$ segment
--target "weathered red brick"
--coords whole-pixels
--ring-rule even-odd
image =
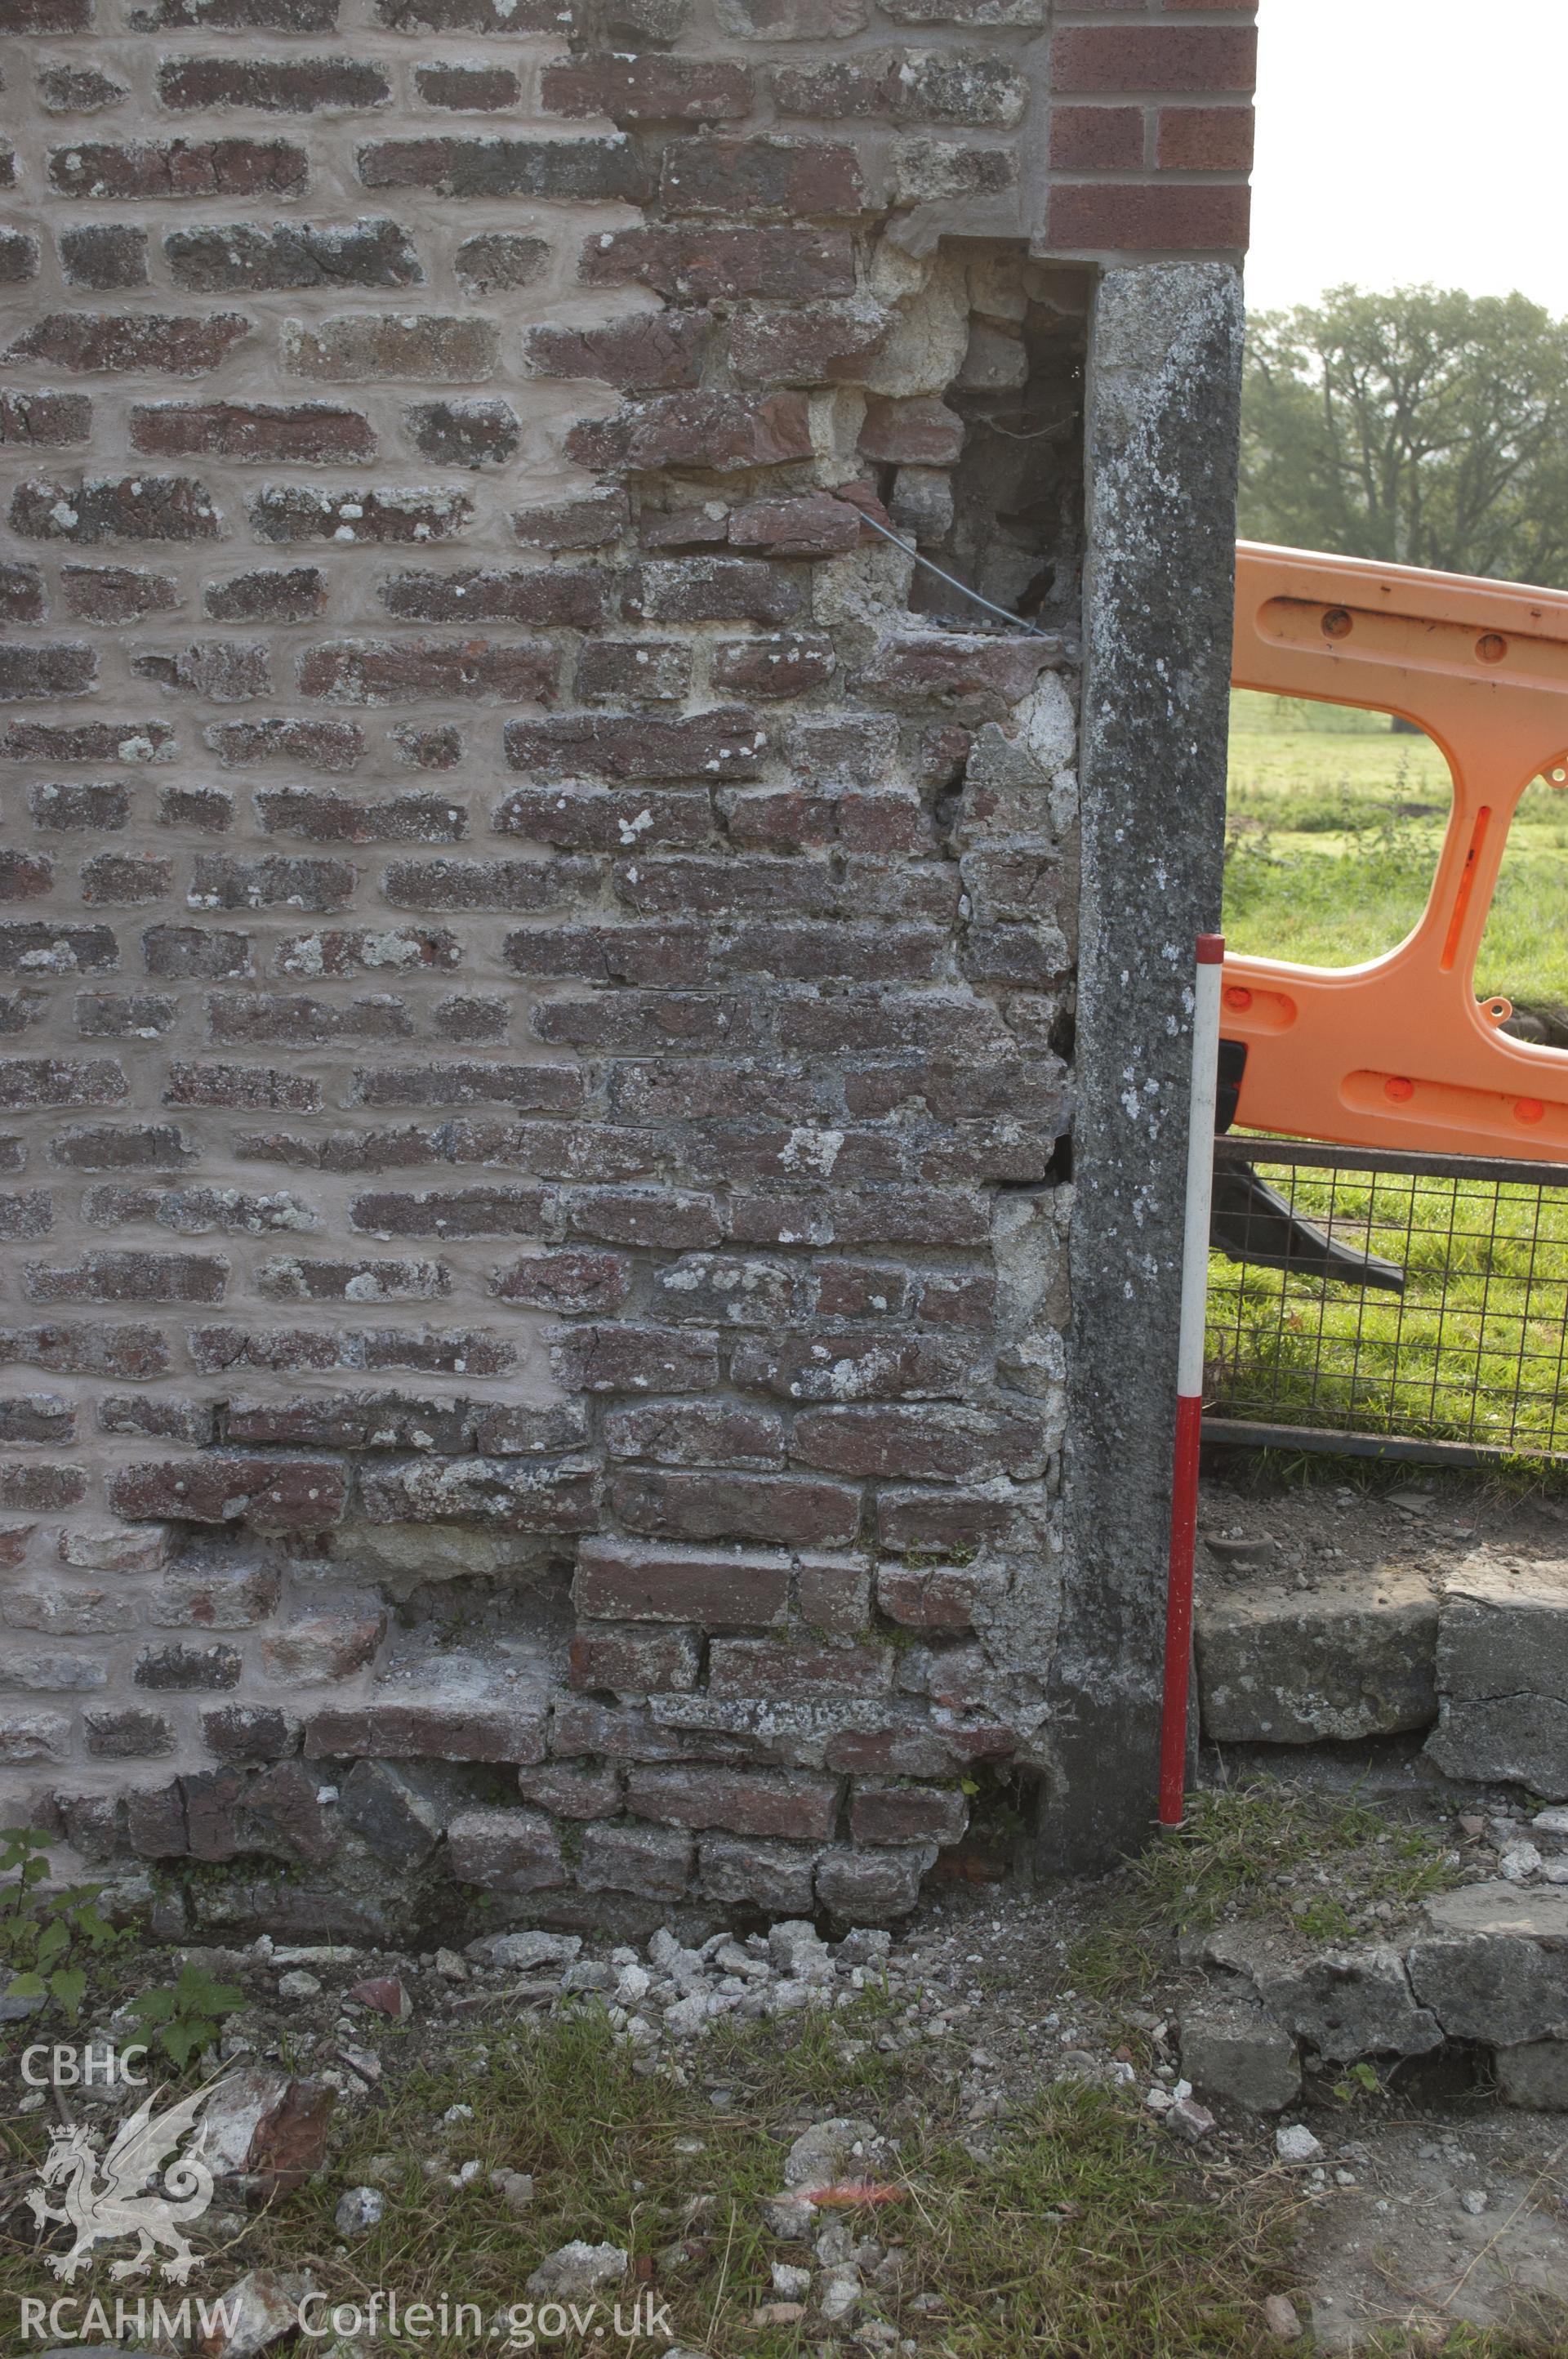
[[[162,1094],[165,1104],[195,1107],[212,1106],[248,1111],[278,1110],[310,1114],[319,1111],[324,1099],[320,1082],[304,1074],[276,1070],[177,1060],[172,1065]]]
[[[65,1059],[0,1059],[0,1106],[23,1107],[111,1104],[124,1100],[128,1087],[121,1065],[111,1060],[79,1060]]]
[[[630,842],[689,847],[709,842],[713,830],[708,799],[700,789],[648,790],[564,786],[516,788],[503,798],[492,812],[492,826],[499,834],[522,836],[568,850],[620,851]],[[591,1035],[639,1046],[643,1044],[628,1027],[643,1004],[635,1002],[623,1016],[605,1002],[575,1002],[535,1008],[530,1028],[540,1038],[584,1041]],[[737,1027],[746,1024],[738,1002],[730,1002]],[[681,1037],[676,1027],[665,1037]]]
[[[0,16],[0,30],[12,34],[68,34],[87,32],[92,22],[92,0],[5,0],[4,13]]]
[[[222,1299],[229,1273],[228,1261],[219,1256],[131,1251],[91,1253],[72,1266],[27,1265],[23,1272],[24,1290],[28,1299],[38,1303],[143,1301],[215,1301]]]
[[[451,1704],[435,1699],[401,1701],[390,1699],[316,1712],[306,1726],[305,1751],[307,1758],[418,1759],[533,1764],[545,1758],[546,1721],[542,1712],[521,1704],[496,1704],[475,1699]]]
[[[265,228],[255,223],[238,223],[172,231],[164,237],[163,249],[176,286],[202,293],[241,290],[335,288],[341,284],[373,288],[392,288],[420,283],[424,275],[417,253],[407,233],[394,221],[379,217],[340,225],[285,223]]]
[[[565,906],[586,894],[599,880],[591,863],[564,858],[552,860],[409,861],[391,863],[383,878],[384,897],[395,908],[452,912],[473,910],[533,911]]]
[[[600,326],[537,326],[526,332],[524,351],[532,372],[539,376],[605,381],[627,391],[692,386],[699,382],[703,354],[708,333],[708,321],[698,311],[654,311],[633,313]]]
[[[137,1125],[125,1127],[83,1124],[60,1130],[50,1142],[50,1160],[70,1169],[86,1171],[146,1169],[175,1171],[195,1156],[196,1148],[175,1126],[167,1125]]]
[[[402,1259],[337,1261],[307,1261],[295,1256],[281,1256],[264,1265],[255,1277],[255,1290],[265,1298],[278,1300],[374,1302],[437,1298],[450,1292],[450,1274],[442,1265],[429,1260]]]
[[[923,1337],[810,1333],[776,1342],[747,1339],[738,1344],[731,1361],[731,1380],[740,1389],[760,1389],[786,1399],[843,1402],[871,1398],[966,1398],[977,1386],[979,1373],[973,1353],[967,1346]]]
[[[580,1447],[589,1440],[589,1421],[584,1404],[562,1401],[535,1408],[513,1401],[479,1408],[474,1422],[474,1445],[483,1456],[540,1456]]]
[[[867,297],[798,305],[786,310],[749,304],[736,310],[730,329],[730,360],[738,377],[754,383],[790,386],[811,386],[855,379],[859,368],[877,353],[893,325],[895,314]]]
[[[675,1465],[724,1465],[769,1470],[782,1468],[786,1455],[783,1420],[770,1412],[719,1403],[684,1402],[672,1404],[649,1404],[611,1411],[604,1427],[606,1447],[613,1458],[649,1459]]]
[[[755,777],[766,742],[758,716],[742,708],[719,707],[680,720],[638,715],[568,714],[552,720],[508,722],[503,740],[510,766],[550,777],[599,777],[620,780]]]
[[[822,1647],[779,1644],[776,1640],[715,1638],[709,1651],[708,1692],[720,1698],[813,1701],[818,1698],[881,1696],[892,1687],[895,1659],[892,1648],[876,1645]]]
[[[572,686],[579,702],[625,706],[629,703],[678,703],[691,686],[691,648],[677,646],[670,639],[589,639],[578,659],[578,673]]]
[[[550,1354],[557,1378],[568,1390],[596,1393],[662,1391],[687,1392],[706,1390],[717,1382],[718,1364],[712,1338],[676,1330],[626,1324],[595,1324],[558,1332]]]
[[[157,71],[157,103],[173,112],[232,107],[272,113],[308,114],[323,108],[338,111],[387,104],[393,93],[384,72],[373,63],[340,58],[281,60],[207,56],[164,60]]]
[[[662,225],[608,232],[584,248],[579,275],[589,285],[613,285],[632,278],[687,301],[749,296],[788,299],[846,295],[854,293],[853,253],[849,238],[841,232],[780,228],[680,228]]]
[[[289,623],[311,620],[323,610],[327,598],[326,578],[318,568],[303,567],[289,569],[258,569],[206,585],[202,592],[204,612],[212,619],[230,622]]]
[[[853,147],[785,136],[752,140],[671,140],[664,149],[660,188],[663,208],[675,214],[776,215],[794,220],[815,216],[856,215],[869,209],[866,184]]]
[[[135,907],[164,899],[170,892],[173,882],[173,863],[167,859],[103,852],[82,864],[81,874],[81,898],[88,907]]]
[[[997,718],[1029,693],[1041,670],[1061,664],[1061,644],[1053,638],[933,631],[889,634],[855,682],[860,689],[908,711],[937,703]]]
[[[819,1465],[838,1474],[888,1474],[918,1477],[924,1482],[985,1482],[997,1474],[1030,1474],[1040,1470],[1047,1442],[1042,1419],[1025,1410],[912,1408],[824,1408],[797,1419],[792,1450],[800,1465]]]
[[[441,723],[427,727],[401,723],[388,734],[396,757],[408,766],[429,771],[451,770],[461,761],[465,748],[464,735],[454,724]]]
[[[890,1844],[918,1843],[951,1843],[960,1839],[968,1824],[968,1807],[961,1788],[866,1782],[857,1783],[850,1804],[850,1828],[856,1843]]]
[[[632,1266],[612,1254],[579,1251],[545,1253],[520,1261],[496,1273],[493,1288],[499,1299],[557,1312],[606,1313],[615,1311],[627,1298],[632,1281]]]
[[[86,395],[0,391],[0,448],[27,447],[50,448],[85,442],[90,435],[92,410],[92,401]]]
[[[966,430],[962,419],[937,397],[886,398],[878,397],[869,400],[858,446],[863,455],[881,463],[950,466],[961,456]]]
[[[426,542],[449,538],[460,534],[472,516],[473,504],[467,493],[425,487],[403,489],[326,491],[302,486],[272,486],[262,491],[250,503],[250,521],[260,539],[275,542],[329,539],[341,545]]]
[[[636,1766],[627,1773],[627,1803],[633,1810],[649,1819],[695,1828],[719,1828],[742,1835],[826,1840],[834,1832],[841,1788],[838,1778],[803,1772],[723,1769],[703,1765]]]
[[[697,1473],[624,1469],[613,1479],[610,1501],[616,1516],[633,1531],[668,1538],[769,1540],[818,1547],[847,1544],[856,1537],[861,1509],[858,1492],[838,1484],[715,1472]]]
[[[598,1521],[595,1478],[591,1470],[578,1463],[533,1463],[519,1458],[499,1460],[474,1457],[442,1460],[417,1459],[390,1465],[374,1464],[361,1471],[360,1484],[364,1514],[370,1523],[396,1525],[453,1522],[507,1532],[574,1533],[593,1530]]]
[[[651,191],[646,168],[629,143],[613,139],[554,140],[438,137],[369,142],[357,152],[359,178],[367,188],[427,189],[438,197],[491,199],[518,197],[538,201],[644,202]]]
[[[573,429],[567,438],[567,455],[584,466],[624,468],[634,471],[685,465],[711,469],[772,465],[809,457],[811,450],[809,415],[801,395],[782,392],[756,398],[704,389],[660,396],[629,407],[614,418],[589,421]]]
[[[0,620],[7,624],[25,624],[42,620],[47,610],[43,577],[38,567],[25,562],[0,562]]]
[[[144,285],[148,281],[146,231],[129,224],[103,224],[62,229],[56,238],[63,273],[70,285],[103,291]]]
[[[151,1462],[116,1471],[108,1478],[107,1495],[114,1510],[132,1521],[164,1518],[219,1524],[238,1521],[260,1532],[320,1531],[342,1520],[347,1500],[347,1473],[341,1462],[330,1459],[214,1455]]]
[[[174,995],[132,994],[95,992],[78,995],[72,1006],[72,1018],[79,1035],[85,1038],[147,1038],[170,1030],[178,1018],[179,1003]]]
[[[456,112],[499,112],[517,109],[523,93],[517,76],[506,68],[485,66],[437,65],[416,69],[415,81],[417,95],[425,104]]]
[[[285,324],[282,340],[282,363],[287,374],[343,383],[402,382],[470,384],[492,375],[499,353],[499,329],[488,319],[420,312],[394,315],[355,312]]]
[[[470,238],[460,246],[453,261],[458,277],[467,294],[482,298],[535,285],[542,277],[549,265],[550,248],[543,239],[519,233],[496,232]]]
[[[452,842],[466,832],[466,813],[440,796],[418,793],[397,795],[384,802],[366,801],[328,788],[288,788],[263,790],[254,797],[257,820],[265,832],[296,836],[317,842]]]
[[[554,505],[515,511],[512,518],[514,534],[521,546],[550,549],[593,548],[618,538],[627,526],[629,510],[625,489],[613,485]]]
[[[56,481],[30,481],[16,486],[8,516],[13,528],[25,538],[65,541],[79,546],[122,540],[143,542],[212,540],[220,536],[221,523],[205,486],[190,478],[142,476],[124,479],[90,479],[73,485]],[[135,736],[130,727],[121,734]]]
[[[136,620],[146,614],[173,611],[179,603],[179,586],[174,578],[131,567],[66,566],[62,568],[60,582],[61,597],[67,612],[79,619],[112,624]]]
[[[621,1777],[612,1765],[606,1762],[594,1765],[549,1764],[542,1767],[519,1769],[518,1788],[524,1799],[535,1803],[555,1816],[581,1821],[616,1817],[622,1807]]]
[[[404,1038],[415,1031],[414,1024],[403,1002],[386,995],[348,1002],[326,1001],[304,995],[259,992],[232,996],[211,995],[207,1002],[207,1037],[214,1046],[230,1047],[268,1044],[312,1047],[341,1040],[355,1041]]]
[[[204,732],[204,739],[225,768],[277,761],[308,769],[337,773],[354,767],[365,753],[365,739],[360,727],[351,722],[314,718],[248,721],[211,724]]]
[[[268,692],[271,685],[267,647],[265,642],[246,642],[224,638],[196,641],[180,649],[142,651],[132,655],[133,674],[174,693],[197,695],[209,701],[224,702],[248,701]]]
[[[720,691],[766,698],[795,697],[826,684],[832,677],[837,660],[833,642],[826,633],[773,633],[750,640],[719,642],[714,648],[710,667],[711,684]]]
[[[490,1892],[522,1894],[560,1886],[568,1880],[557,1831],[547,1815],[539,1810],[482,1807],[464,1810],[449,1822],[447,1854],[452,1875],[460,1882],[476,1885]]]
[[[217,979],[251,972],[250,938],[245,934],[198,928],[160,926],[148,929],[141,940],[147,973],[154,977]]]
[[[650,1629],[634,1625],[579,1625],[571,1640],[568,1669],[569,1684],[584,1691],[603,1690],[633,1695],[689,1690],[696,1688],[701,1651],[697,1634],[684,1629]]]
[[[164,403],[134,405],[129,415],[132,447],[159,456],[213,455],[241,463],[338,463],[373,456],[377,445],[367,419],[358,412],[317,403],[286,404],[228,401],[201,404]]]
[[[306,651],[298,661],[298,684],[303,694],[343,704],[380,705],[435,699],[495,700],[509,703],[551,701],[560,660],[556,649],[544,642],[416,637],[392,640],[349,640],[322,643]]]
[[[308,175],[305,151],[287,140],[228,139],[150,141],[124,144],[85,142],[52,150],[47,162],[49,185],[60,195],[95,200],[154,200],[220,196],[292,196],[302,192]]]
[[[601,1243],[677,1252],[718,1244],[725,1232],[719,1208],[713,1198],[683,1195],[668,1190],[574,1190],[566,1198],[564,1207],[569,1230]]]
[[[391,30],[405,33],[496,33],[514,37],[524,32],[558,34],[562,19],[553,0],[373,0],[376,21]]]
[[[405,412],[405,423],[410,440],[420,455],[438,464],[477,468],[504,463],[514,456],[522,441],[522,424],[511,405],[499,399],[464,402],[440,401],[412,406]]]
[[[0,701],[70,697],[92,692],[99,665],[95,650],[80,642],[0,645]]]
[[[537,625],[568,625],[588,630],[602,618],[607,591],[602,575],[589,569],[551,567],[524,569],[498,568],[447,573],[414,572],[393,575],[379,584],[379,595],[390,613],[401,618],[427,621],[504,621]]]
[[[695,1864],[697,1843],[688,1833],[661,1827],[589,1823],[584,1830],[576,1871],[576,1882],[586,1891],[623,1891],[661,1903],[682,1898],[687,1890]]]
[[[53,887],[54,861],[45,854],[16,851],[0,852],[0,900],[14,901],[48,895]]]
[[[460,1060],[427,1068],[382,1066],[355,1073],[354,1098],[362,1104],[384,1106],[506,1104],[521,1112],[570,1115],[580,1108],[585,1094],[582,1074],[570,1067],[536,1064],[499,1064]]]
[[[671,56],[603,54],[568,63],[546,66],[540,82],[545,112],[579,118],[602,114],[622,123],[735,120],[749,114],[753,101],[750,69],[734,62]]]

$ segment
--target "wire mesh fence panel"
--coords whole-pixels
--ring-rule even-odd
[[[1217,1141],[1216,1250],[1211,1254],[1206,1344],[1206,1428],[1238,1440],[1291,1439],[1305,1447],[1388,1443],[1401,1456],[1568,1455],[1568,1167],[1385,1153],[1234,1136]]]

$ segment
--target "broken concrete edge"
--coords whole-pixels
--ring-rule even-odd
[[[1190,1053],[1191,967],[1195,936],[1219,922],[1243,314],[1239,272],[1224,263],[1156,263],[1102,273],[1092,318],[1087,427],[1088,521],[1081,766],[1083,868],[1076,1068],[1065,1552],[1059,1646],[1051,1682],[1051,1765],[1039,1856],[1052,1869],[1100,1864],[1147,1840],[1154,1812]]]
[[[1328,1575],[1308,1592],[1273,1582],[1200,1592],[1195,1625],[1197,1680],[1204,1737],[1214,1744],[1303,1748],[1425,1734],[1422,1768],[1454,1787],[1510,1785],[1551,1801],[1568,1799],[1568,1582],[1559,1563],[1499,1566],[1480,1548],[1440,1581],[1403,1567],[1379,1566],[1373,1582]]]
[[[1502,1881],[1465,1886],[1427,1902],[1423,1927],[1398,1940],[1302,1952],[1258,1928],[1227,1926],[1184,1944],[1187,1960],[1213,1979],[1178,2011],[1183,2071],[1195,2087],[1250,2112],[1273,2113],[1292,2104],[1302,2091],[1303,2059],[1315,2070],[1411,2060],[1457,2044],[1491,2049],[1499,2093],[1509,2104],[1568,2111],[1568,1890],[1528,1891]]]

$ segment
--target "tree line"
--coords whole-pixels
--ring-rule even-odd
[[[1568,587],[1568,325],[1518,292],[1498,299],[1418,286],[1379,294],[1346,286],[1329,290],[1318,304],[1259,314],[1249,322],[1244,386],[1238,527],[1245,538],[1453,571]]]

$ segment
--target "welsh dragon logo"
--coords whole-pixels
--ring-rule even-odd
[[[121,2125],[101,2158],[99,2133],[81,2123],[55,2130],[40,2172],[43,2190],[32,2190],[26,2201],[40,2228],[56,2222],[73,2230],[75,2241],[68,2252],[48,2256],[53,2274],[70,2282],[99,2245],[135,2235],[139,2241],[135,2255],[113,2264],[109,2274],[117,2281],[146,2273],[161,2252],[168,2255],[158,2263],[167,2278],[184,2285],[193,2268],[203,2266],[183,2234],[184,2224],[200,2218],[211,2202],[214,2178],[197,2147],[181,2157],[175,2150],[193,2128],[211,2090],[210,2084],[155,2114],[155,2092]],[[162,2170],[162,2193],[143,2191]],[[49,2201],[47,2190],[62,2190],[59,2204]]]

